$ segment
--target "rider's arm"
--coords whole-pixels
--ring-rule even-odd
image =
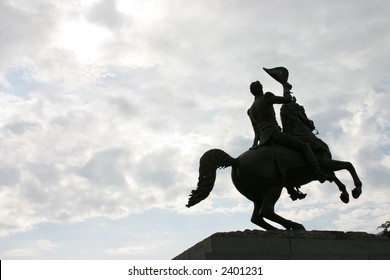
[[[267,92],[266,94],[265,92],[265,97],[270,103],[275,104],[287,104],[292,102],[292,100],[291,95],[287,94],[286,94],[283,96],[276,96],[272,93],[271,92]]]

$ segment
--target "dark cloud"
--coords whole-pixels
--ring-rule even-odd
[[[0,6],[0,16],[3,22],[0,28],[0,55],[2,63],[0,65],[1,68],[18,66],[18,63],[30,63],[34,60],[33,55],[47,48],[46,43],[48,42],[55,31],[58,23],[57,19],[61,16],[58,8],[54,5],[45,1],[38,1],[21,3],[12,1],[1,1]]]
[[[13,123],[9,123],[3,127],[4,131],[9,131],[10,133],[20,135],[25,133],[26,132],[39,128],[39,124],[27,121],[17,121]]]
[[[20,179],[20,173],[19,169],[1,164],[0,167],[0,186],[12,186],[18,183]]]
[[[132,175],[137,181],[141,185],[150,185],[160,187],[164,189],[172,188],[175,184],[179,174],[180,156],[179,158],[177,150],[170,147],[161,147],[161,145],[156,138],[157,141],[153,144],[159,147],[158,151],[147,154],[135,163],[130,170]]]
[[[108,150],[102,151],[96,154],[89,160],[85,166],[80,169],[79,175],[91,180],[92,185],[101,186],[126,186],[126,182],[125,175],[123,168],[121,165],[121,158],[129,155],[120,149],[110,149]]]
[[[116,8],[116,0],[101,0],[94,4],[90,10],[87,16],[88,20],[89,20],[93,23],[101,25],[107,28],[112,29],[120,28],[125,21],[124,15]]]

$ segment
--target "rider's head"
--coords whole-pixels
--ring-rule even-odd
[[[250,88],[251,93],[255,96],[259,96],[263,95],[263,89],[262,84],[258,81],[256,81],[251,83]]]

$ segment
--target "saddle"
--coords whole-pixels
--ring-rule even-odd
[[[303,156],[299,152],[289,148],[272,143],[267,146],[272,152],[274,156],[275,164],[277,168],[281,175],[282,181],[282,185],[286,188],[288,193],[293,201],[303,199],[307,196],[299,190],[302,184],[302,172],[307,172],[306,176],[307,180],[304,184],[309,182],[313,180],[314,176],[309,168],[305,168],[307,164]]]
[[[278,169],[282,176],[284,183],[289,183],[287,176],[292,174],[287,174],[294,169],[299,169],[303,168],[307,166],[307,164],[303,156],[300,152],[274,143],[270,143],[267,147],[271,149],[274,155],[276,165]],[[310,173],[310,169],[307,169],[307,172]]]

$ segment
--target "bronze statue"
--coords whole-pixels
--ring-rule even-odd
[[[293,200],[306,197],[299,190],[300,186],[315,180],[333,180],[338,186],[341,192],[340,198],[345,203],[349,203],[349,196],[345,186],[333,173],[344,168],[349,171],[354,181],[355,188],[352,192],[353,198],[358,198],[362,191],[362,184],[352,164],[348,162],[336,161],[332,159],[328,146],[313,134],[315,128],[313,122],[306,117],[303,107],[296,103],[295,99],[291,97],[291,85],[287,82],[288,72],[283,66],[271,69],[265,69],[270,75],[282,83],[284,90],[284,97],[276,96],[271,93],[263,94],[262,87],[259,82],[252,83],[250,88],[256,99],[248,111],[255,133],[255,138],[252,147],[237,158],[233,158],[225,152],[219,149],[213,149],[206,152],[200,159],[199,175],[197,188],[191,192],[187,206],[190,207],[207,198],[214,186],[217,168],[233,167],[231,174],[233,183],[239,192],[254,203],[254,208],[251,221],[266,230],[277,229],[263,219],[265,218],[278,223],[287,229],[304,229],[303,225],[281,217],[274,212],[274,206],[281,194],[282,188],[286,187]],[[281,111],[281,118],[283,126],[283,132],[279,127],[276,120],[273,104],[283,104]]]

